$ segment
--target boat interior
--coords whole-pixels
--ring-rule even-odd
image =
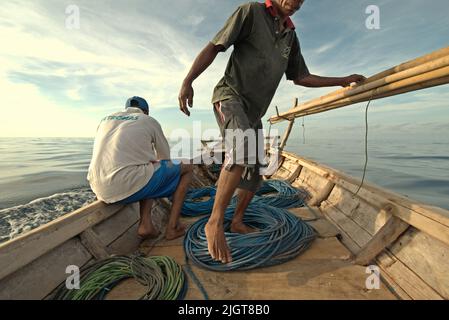
[[[335,170],[287,152],[283,152],[280,167],[270,179],[284,180],[309,193],[306,207],[289,209],[293,214],[305,221],[316,230],[318,237],[307,251],[292,261],[280,265],[248,271],[216,272],[190,266],[211,299],[263,300],[278,299],[286,300],[311,299],[362,300],[391,299],[447,299],[449,295],[449,282],[447,256],[449,241],[449,211],[425,205],[366,183],[355,197],[359,181]],[[137,205],[107,205],[97,202],[0,246],[1,278],[0,299],[46,299],[67,278],[66,267],[72,265],[83,267],[110,256],[128,254],[138,251],[149,256],[170,256],[183,266],[186,262],[182,238],[165,242],[163,235],[155,240],[141,242],[137,236],[139,217]],[[132,278],[118,285],[107,295],[107,299],[138,299],[146,289]],[[195,166],[193,188],[214,185],[217,177],[205,165]],[[170,206],[169,200],[163,199],[156,202],[153,211],[153,221],[160,230],[164,230]],[[202,292],[189,277],[186,299],[204,299]],[[366,284],[373,272],[377,266],[380,277],[379,285],[371,287]],[[186,225],[193,223],[199,218],[181,218]]]

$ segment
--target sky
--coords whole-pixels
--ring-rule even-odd
[[[15,1],[3,2],[0,8],[0,37],[2,41],[0,52],[0,137],[94,137],[98,123],[105,115],[122,110],[127,97],[137,95],[146,98],[150,102],[151,115],[158,119],[168,136],[180,127],[192,132],[193,121],[200,121],[203,130],[216,127],[210,101],[214,86],[222,77],[232,48],[220,55],[209,69],[194,84],[195,96],[191,119],[179,112],[177,98],[181,83],[197,54],[214,36],[234,10],[245,1],[233,0],[178,0],[169,2],[157,0],[75,0],[67,1],[57,0]],[[301,10],[293,18],[306,62],[312,73],[324,76],[345,76],[355,73],[370,76],[398,64],[449,45],[449,2],[445,0],[424,1],[420,0],[306,0]],[[449,136],[449,85],[410,93],[373,102],[370,112],[370,125],[380,135],[420,133],[424,135]],[[305,118],[307,125],[318,136],[332,136],[337,132],[350,135],[364,127],[365,103]],[[290,109],[296,96],[302,103],[338,88],[311,89],[296,86],[283,79],[266,117],[273,114],[277,105],[282,112]],[[368,5],[377,5],[380,10],[380,30],[368,30],[364,22],[368,16],[365,12]],[[80,9],[80,29],[68,29],[66,7],[75,4]]]

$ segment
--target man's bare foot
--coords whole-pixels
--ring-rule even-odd
[[[185,225],[177,223],[179,224],[174,229],[172,228],[168,228],[167,226],[166,234],[165,236],[166,240],[172,240],[176,239],[185,235],[186,227]]]
[[[254,228],[252,228],[248,226],[242,222],[238,222],[240,223],[232,223],[231,226],[231,231],[232,233],[245,234],[249,234],[257,232],[258,230]]]
[[[225,264],[232,262],[232,258],[230,250],[227,244],[224,231],[223,226],[217,226],[216,224],[212,224],[208,223],[205,227],[205,232],[208,244],[208,250],[212,258],[216,261],[220,261]]]
[[[140,223],[138,230],[138,234],[139,238],[144,239],[142,240],[149,239],[153,239],[158,237],[160,233],[156,230],[152,224],[153,223]]]

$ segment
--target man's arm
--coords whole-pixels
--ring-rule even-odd
[[[178,98],[181,111],[185,113],[188,116],[190,116],[190,112],[187,107],[187,104],[191,109],[193,106],[193,101],[194,91],[192,85],[194,80],[200,76],[212,63],[215,59],[219,52],[224,51],[224,46],[220,45],[214,45],[213,43],[209,43],[200,53],[194,62],[188,74],[183,82]]]
[[[321,87],[326,87],[339,86],[346,87],[353,83],[358,83],[362,82],[367,79],[363,75],[354,74],[350,76],[344,77],[323,77],[311,74],[307,75],[307,76],[299,78],[293,81],[297,85],[314,88]]]

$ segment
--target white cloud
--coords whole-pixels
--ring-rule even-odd
[[[31,137],[35,136],[50,137],[92,137],[95,133],[97,121],[81,110],[69,110],[61,108],[59,105],[42,96],[35,86],[28,84],[12,84],[0,78],[0,86],[2,89],[2,117],[0,117],[0,136],[21,137]]]
[[[59,110],[73,110],[73,102],[86,102],[85,109],[98,111],[90,117],[98,117],[98,113],[109,111],[123,105],[123,100],[132,95],[142,95],[160,108],[177,106],[178,91],[182,80],[199,50],[197,45],[198,40],[191,35],[188,28],[180,29],[156,17],[149,19],[135,11],[130,15],[120,15],[119,8],[111,6],[108,10],[98,10],[103,4],[89,2],[81,3],[81,30],[67,30],[63,24],[64,10],[60,17],[47,10],[52,9],[50,5],[17,1],[5,3],[0,9],[0,38],[9,46],[3,46],[0,56],[2,62],[3,101],[11,101],[23,89],[21,96],[32,95],[35,100],[39,97],[39,104],[35,104],[36,109],[41,108],[43,112],[50,110],[49,103],[62,94],[67,100],[58,101]],[[218,59],[219,62],[212,67],[197,82],[195,86],[197,93],[195,104],[197,108],[208,108],[210,104],[211,89],[210,84],[219,80],[226,62]],[[47,117],[47,125],[38,125],[32,132],[36,135],[48,135],[51,127],[54,131],[54,135],[69,134],[64,128],[56,129]],[[51,91],[50,84],[46,82],[50,76],[60,79],[58,86],[66,85],[62,92]],[[18,122],[14,125],[2,127],[2,135],[11,135],[18,134],[17,127],[23,124]],[[186,21],[193,25],[199,25],[205,18],[190,16]],[[89,95],[94,90],[103,97],[107,97],[108,101],[94,100]],[[52,111],[53,117],[63,115]],[[29,128],[25,132],[31,132]]]
[[[74,88],[76,89],[71,89],[66,91],[66,95],[71,99],[75,101],[81,101],[82,99],[80,92],[81,88]]]
[[[64,23],[65,15],[65,4],[57,0],[25,1],[16,0],[3,3],[0,9],[0,36],[4,44],[0,53],[0,71],[3,101],[14,101],[16,94],[25,97],[30,95],[37,101],[36,108],[42,108],[44,113],[49,110],[65,119],[74,114],[95,123],[102,114],[117,110],[131,94],[145,96],[157,108],[176,108],[178,91],[182,81],[197,54],[241,1],[183,0],[168,12],[163,1],[133,1],[129,3],[98,0],[94,1],[78,0],[81,11],[81,30],[67,30]],[[413,29],[408,31],[397,21],[392,12],[382,19],[383,31],[379,33],[367,33],[365,29],[361,30],[357,20],[350,19],[356,9],[339,4],[334,11],[329,11],[329,5],[311,2],[300,15],[295,16],[302,43],[303,52],[312,72],[316,74],[330,76],[341,76],[357,72],[369,75],[416,56],[416,52],[426,53],[435,46],[430,37],[420,37],[419,45],[415,42],[411,51],[406,45],[398,49],[395,45],[397,40],[393,30],[414,34]],[[215,62],[195,83],[195,108],[192,114],[194,119],[196,109],[210,110],[210,101],[213,87],[223,75],[231,49],[225,54],[220,54]],[[299,97],[302,102],[336,89],[307,89],[294,86],[283,80],[272,104],[284,111],[291,108],[293,97]],[[52,127],[52,120],[47,117],[48,125],[39,125],[31,131],[36,135],[48,134]],[[443,104],[441,95],[422,96],[422,100],[431,105],[435,100],[439,106]],[[63,128],[55,129],[53,135],[70,134]],[[10,125],[11,135],[22,124],[18,120],[15,125]],[[186,123],[191,120],[180,117],[173,122]],[[381,6],[386,10],[392,1],[382,1]],[[345,109],[332,114],[352,114]],[[379,108],[379,112],[388,112],[389,107]],[[363,9],[359,21],[363,27]],[[420,109],[410,105],[402,107]],[[7,134],[3,126],[1,135]],[[415,1],[414,7],[421,5]],[[2,102],[2,110],[7,106]],[[432,35],[438,34],[429,29]],[[274,113],[274,107],[268,113]]]
[[[199,25],[204,21],[205,17],[204,16],[192,15],[191,15],[186,18],[187,25],[188,24],[193,26],[197,26]]]
[[[313,51],[317,54],[321,54],[329,51],[330,50],[334,49],[342,40],[341,38],[339,39],[334,40],[336,41],[329,42],[324,44],[318,48]]]

